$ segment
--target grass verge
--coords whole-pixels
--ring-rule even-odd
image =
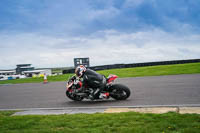
[[[189,74],[200,73],[200,63],[189,63],[187,64],[166,65],[154,66],[143,67],[129,68],[119,69],[115,69],[100,71],[98,72],[105,75],[114,74],[118,75],[120,78],[129,77],[136,77],[149,76],[153,76],[170,75],[185,74]]]
[[[133,112],[112,114],[103,114],[99,113],[95,114],[86,114],[64,115],[48,115],[42,116],[38,115],[18,116],[10,116],[10,112],[0,111],[0,132],[3,133],[11,132],[12,133],[18,133],[25,132],[29,133],[42,132],[46,133],[50,132],[69,133],[94,133],[92,132],[99,133],[114,133],[112,132],[121,133],[179,133],[200,133],[200,115],[196,114],[179,114],[175,113],[155,114],[145,114]]]
[[[200,63],[189,63],[187,64],[166,65],[156,66],[140,67],[130,68],[114,69],[99,71],[98,72],[104,75],[108,76],[109,74],[113,74],[117,75],[121,78],[128,77],[136,77],[149,76],[153,76],[170,75],[185,74],[189,74],[200,73]],[[43,82],[43,78],[26,78],[28,79],[24,79],[10,80],[0,81],[0,84],[11,84],[24,83],[28,83]],[[49,75],[48,80],[50,82],[61,81],[65,81],[73,74],[63,74],[65,75],[54,76],[50,77]]]

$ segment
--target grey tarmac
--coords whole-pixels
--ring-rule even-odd
[[[0,109],[21,109],[48,108],[81,108],[112,107],[121,107],[154,106],[154,105],[161,106],[179,106],[183,105],[192,106],[199,106],[200,102],[200,74],[189,74],[185,75],[159,76],[144,77],[128,78],[120,78],[116,80],[116,83],[121,83],[128,86],[131,90],[131,95],[128,100],[121,101],[111,100],[107,100],[95,101],[85,100],[81,102],[72,101],[65,96],[65,90],[66,82],[51,82],[47,84],[39,83],[14,84],[4,85],[0,85]]]

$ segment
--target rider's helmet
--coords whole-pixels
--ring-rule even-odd
[[[81,77],[82,77],[84,73],[86,70],[86,68],[82,65],[78,66],[75,70],[75,72],[76,76]]]

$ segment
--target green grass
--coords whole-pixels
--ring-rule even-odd
[[[9,113],[1,112],[0,110],[0,132],[3,133],[22,133],[20,132],[29,133],[41,132],[44,133],[54,132],[65,133],[200,133],[200,115],[196,114],[179,114],[175,113],[157,114],[146,114],[131,112],[126,113],[110,114],[99,114],[101,113],[93,114],[86,114],[64,115],[50,115],[42,116],[38,115],[18,116],[8,116]]]
[[[43,78],[26,78],[24,79],[20,79],[10,80],[6,80],[0,81],[0,84],[13,84],[28,83],[34,83],[43,82]],[[65,75],[52,76],[48,76],[48,80],[49,82],[64,81],[69,80],[67,79],[73,75],[74,74],[63,74]]]
[[[5,117],[10,116],[16,112],[20,112],[18,111],[0,111],[0,121],[2,117]]]
[[[154,76],[169,75],[186,74],[191,74],[200,73],[200,63],[189,63],[187,64],[168,65],[153,66],[143,67],[129,68],[121,69],[116,69],[100,71],[98,72],[107,76],[110,74],[115,74],[119,76],[120,78],[129,77],[135,77],[150,76]]]
[[[155,76],[168,75],[187,74],[191,74],[200,73],[200,63],[189,63],[187,64],[168,65],[152,66],[144,67],[126,68],[118,69],[114,69],[99,71],[98,72],[102,74],[107,76],[110,74],[114,74],[121,78],[128,77],[132,77],[151,76]],[[0,84],[8,84],[25,83],[30,83],[39,82],[43,82],[43,78],[29,78],[27,79],[22,79],[12,80],[0,81]],[[49,75],[48,80],[50,82],[61,81],[65,81],[73,74],[65,74],[63,75],[56,76],[50,77]]]

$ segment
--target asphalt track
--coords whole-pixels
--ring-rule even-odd
[[[111,107],[120,106],[120,107],[127,106],[140,106],[167,105],[200,105],[200,74],[190,74],[186,75],[182,75],[162,76],[142,77],[130,78],[125,78],[117,79],[115,83],[121,83],[127,85],[131,90],[131,95],[128,100],[120,101],[113,100],[93,101],[86,100],[79,102],[72,101],[65,96],[65,82],[52,82],[47,84],[39,83],[14,84],[6,85],[0,85],[0,109],[12,109],[35,108],[59,108],[82,107],[108,107],[113,106]]]

